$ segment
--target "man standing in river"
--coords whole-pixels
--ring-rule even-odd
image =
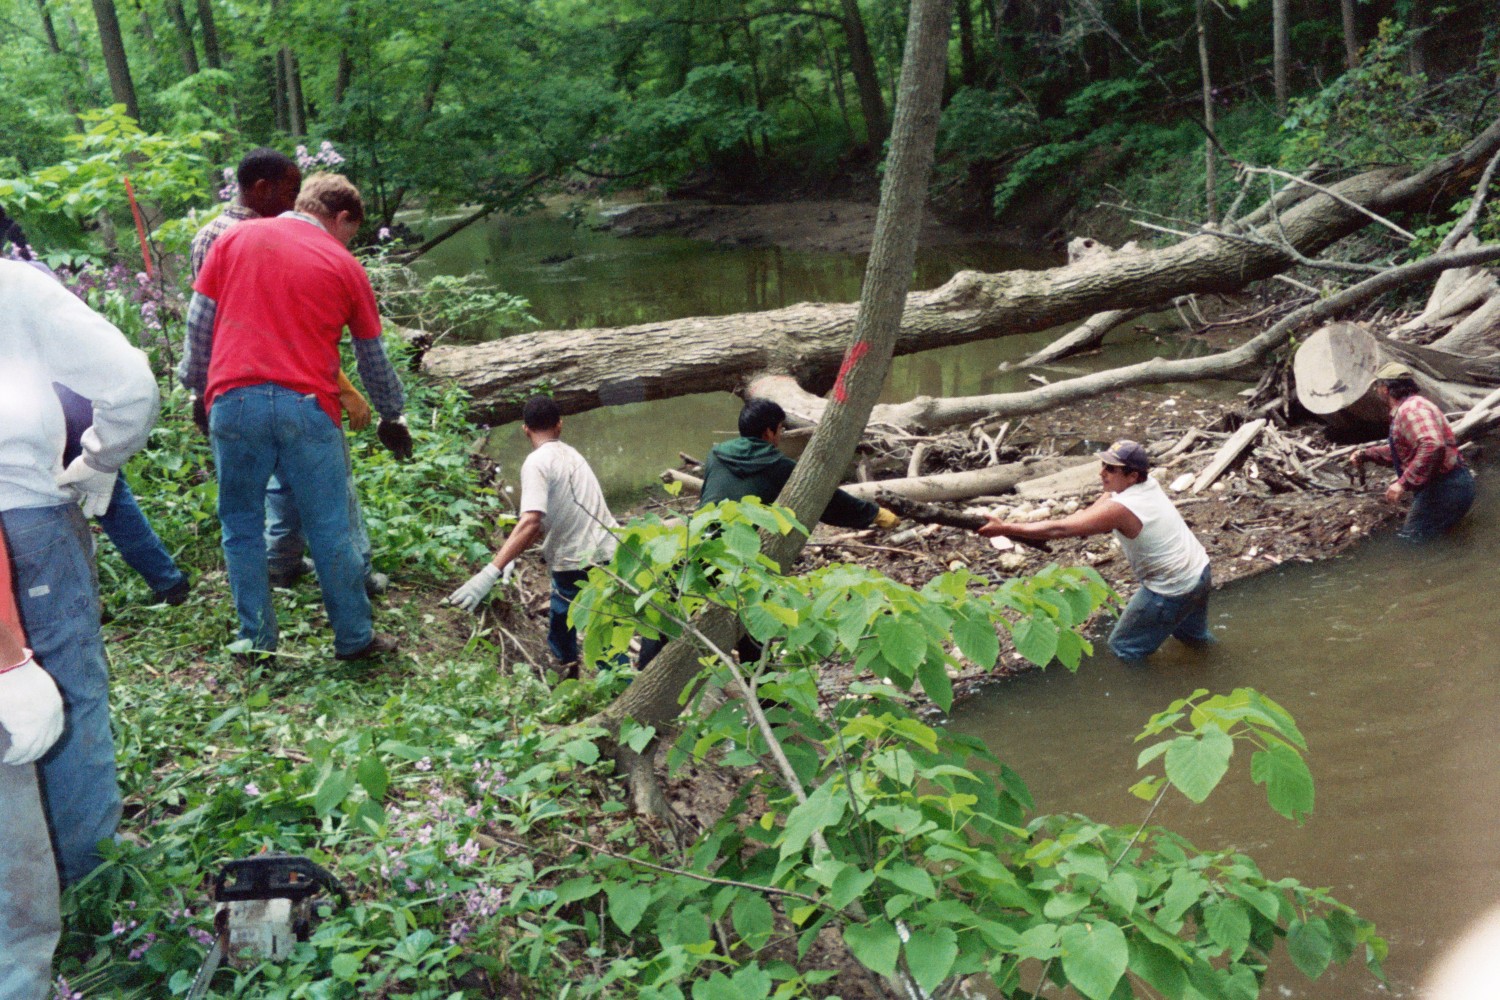
[[[1475,480],[1459,453],[1453,430],[1438,405],[1420,395],[1412,371],[1400,363],[1389,362],[1376,373],[1375,392],[1391,411],[1391,423],[1387,443],[1355,450],[1349,460],[1357,469],[1365,460],[1393,467],[1397,478],[1386,488],[1385,499],[1394,505],[1409,493],[1413,502],[1399,537],[1415,542],[1429,541],[1450,530],[1465,516],[1475,500]]]
[[[1036,541],[1113,533],[1141,586],[1127,604],[1108,640],[1109,648],[1123,661],[1141,660],[1157,650],[1169,636],[1194,646],[1216,642],[1208,630],[1206,612],[1212,585],[1210,564],[1205,550],[1157,481],[1150,476],[1150,458],[1141,443],[1121,439],[1099,455],[1104,495],[1089,507],[1061,519],[1035,523],[1010,522],[993,517],[977,531],[984,536]]]

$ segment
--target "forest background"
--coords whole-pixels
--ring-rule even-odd
[[[504,614],[471,628],[435,606],[437,593],[482,552],[501,503],[467,465],[463,398],[421,385],[411,407],[425,447],[409,467],[361,448],[361,482],[377,550],[404,579],[382,616],[415,650],[395,668],[356,676],[294,648],[271,670],[238,671],[222,646],[227,597],[216,551],[212,479],[175,390],[147,461],[132,468],[170,546],[204,578],[185,609],[142,608],[140,585],[107,552],[100,565],[114,612],[115,716],[131,828],[149,845],[119,844],[99,874],[70,895],[58,995],[183,996],[211,940],[204,882],[216,861],[269,849],[310,853],[356,890],[286,962],[245,962],[214,980],[223,995],[263,997],[585,995],[715,998],[814,995],[951,995],[972,975],[1015,997],[1050,979],[1095,1000],[1138,995],[1256,997],[1274,953],[1311,977],[1358,954],[1378,973],[1385,944],[1349,909],[1234,852],[1204,852],[1165,830],[1035,815],[1024,783],[980,747],[922,721],[917,704],[948,705],[947,662],[994,662],[999,634],[1034,663],[1076,667],[1089,648],[1080,625],[1111,596],[1089,571],[1054,569],[996,587],[959,571],[916,591],[852,566],[794,578],[763,562],[757,537],[796,531],[783,513],[750,505],[706,513],[682,533],[650,521],[632,528],[620,577],[598,581],[590,648],[617,646],[638,627],[685,627],[686,612],[716,600],[761,610],[745,621],[779,658],[748,678],[710,656],[710,687],[747,687],[750,696],[693,708],[670,733],[626,723],[610,733],[585,724],[630,681],[622,669],[550,687],[503,654]],[[401,210],[524,211],[549,193],[595,196],[626,188],[726,196],[873,195],[891,139],[909,10],[901,3],[299,2],[0,0],[0,201],[85,294],[169,369],[182,295],[179,253],[228,190],[223,172],[250,145],[302,146],[305,166],[342,169],[366,192],[375,246]],[[932,204],[983,229],[998,217],[1043,238],[1103,194],[1173,219],[1210,220],[1237,195],[1236,162],[1338,173],[1427,160],[1460,147],[1493,113],[1497,62],[1487,6],[1478,2],[1262,3],[957,0],[942,85]],[[1174,790],[1200,802],[1227,773],[1237,744],[1253,751],[1249,775],[1287,818],[1303,818],[1314,802],[1301,733],[1271,698],[1240,691],[1185,700],[1148,722],[1140,794],[1149,803]],[[612,772],[613,750],[656,744],[679,783],[703,770],[732,774],[727,802],[679,826],[635,814]],[[884,681],[820,704],[815,674],[829,658],[851,661]],[[717,565],[743,588],[660,588],[643,615],[640,580],[682,582],[683,566]],[[290,647],[319,635],[316,597],[297,596],[285,632]],[[153,273],[137,272],[133,190]],[[1420,233],[1434,245],[1453,216],[1444,204]],[[756,714],[757,691],[778,707]]]

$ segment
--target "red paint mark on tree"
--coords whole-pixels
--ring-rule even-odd
[[[860,341],[847,350],[836,380],[834,391],[835,398],[840,404],[847,403],[847,390],[845,384],[845,378],[847,374],[860,359],[867,353],[869,346],[868,342]]]

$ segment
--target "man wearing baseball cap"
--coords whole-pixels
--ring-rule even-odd
[[[1121,660],[1136,661],[1152,654],[1171,636],[1194,646],[1215,643],[1207,625],[1207,604],[1212,585],[1209,561],[1206,551],[1150,472],[1150,459],[1144,447],[1135,441],[1121,439],[1099,454],[1104,495],[1089,507],[1060,519],[1031,523],[1010,522],[993,517],[977,531],[984,536],[1036,541],[1113,533],[1141,586],[1126,606],[1108,640],[1109,647]]]
[[[1461,520],[1473,504],[1476,490],[1474,478],[1458,451],[1455,435],[1440,407],[1420,394],[1412,370],[1397,362],[1389,362],[1376,372],[1374,387],[1377,396],[1390,408],[1391,420],[1387,443],[1358,449],[1351,454],[1350,462],[1358,468],[1365,460],[1393,467],[1397,478],[1386,488],[1385,499],[1393,505],[1409,494],[1413,502],[1399,537],[1416,542],[1427,541],[1447,532]]]

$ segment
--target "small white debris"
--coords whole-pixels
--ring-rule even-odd
[[[1174,492],[1182,492],[1192,485],[1196,477],[1194,473],[1188,472],[1180,475],[1171,481],[1169,488]]]
[[[1003,552],[1015,549],[1015,544],[1010,538],[1002,536],[997,536],[987,539],[992,547]]]

